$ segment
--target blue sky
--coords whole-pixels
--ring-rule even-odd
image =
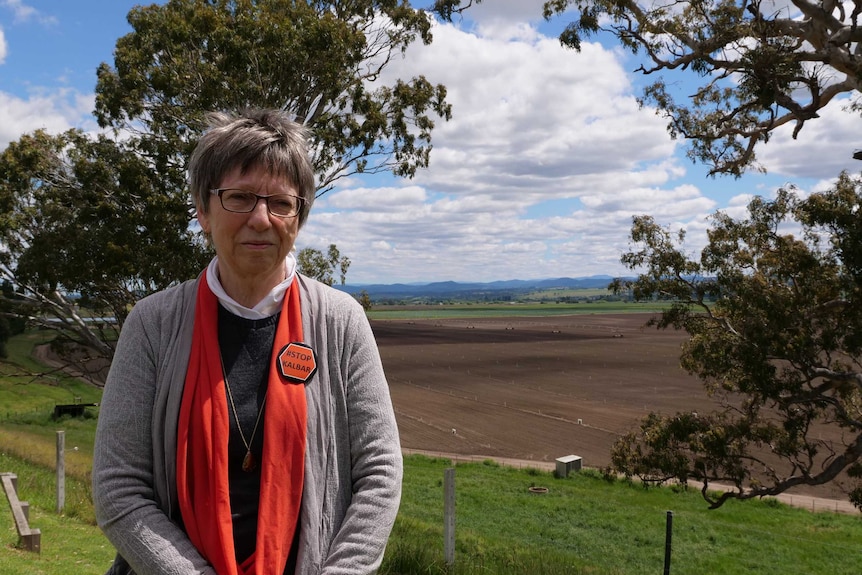
[[[862,164],[849,156],[862,145],[862,119],[833,105],[805,127],[796,142],[784,130],[758,153],[769,175],[708,179],[703,168],[684,158],[684,143],[669,140],[663,120],[634,102],[645,79],[633,72],[638,64],[606,37],[585,43],[580,54],[561,48],[554,34],[566,20],[544,23],[539,18],[542,0],[487,0],[456,25],[436,25],[432,46],[416,46],[387,69],[385,81],[421,74],[448,87],[454,118],[436,129],[430,167],[411,180],[383,177],[349,179],[318,200],[296,246],[323,249],[332,242],[353,261],[347,278],[351,284],[435,281],[483,281],[624,273],[618,257],[625,249],[632,215],[648,213],[669,227],[686,227],[692,253],[702,245],[708,215],[720,209],[739,215],[751,194],[771,195],[777,187],[792,182],[804,192],[825,187],[843,168],[858,173]],[[124,17],[135,2],[123,0],[0,0],[0,150],[23,134],[43,127],[55,133],[73,126],[96,131],[92,115],[96,67],[102,62],[110,62],[116,39],[131,31]]]

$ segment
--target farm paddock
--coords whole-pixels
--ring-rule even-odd
[[[669,414],[684,411],[711,411],[717,404],[707,396],[701,383],[679,367],[679,353],[686,334],[644,326],[649,314],[617,314],[459,319],[375,320],[371,321],[387,375],[404,448],[472,456],[519,459],[552,463],[558,457],[573,454],[581,456],[586,467],[602,468],[610,463],[610,448],[618,436],[636,427],[640,419],[651,411]],[[836,484],[812,488],[797,488],[796,493],[847,500]],[[824,439],[835,430],[825,429]]]

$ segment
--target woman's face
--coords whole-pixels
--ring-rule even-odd
[[[267,293],[285,278],[285,258],[293,247],[298,231],[299,217],[281,217],[270,214],[265,200],[259,200],[251,213],[236,213],[225,210],[217,196],[209,195],[209,212],[198,211],[198,220],[203,230],[209,234],[219,259],[219,278],[226,292],[235,299],[238,294],[253,292]],[[238,167],[223,178],[218,187],[239,189],[266,196],[280,194],[298,195],[297,189],[284,179],[273,175],[259,167],[253,167],[243,174]]]

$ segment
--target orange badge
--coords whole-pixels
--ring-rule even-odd
[[[279,371],[282,377],[296,383],[304,383],[308,381],[316,371],[317,367],[316,357],[312,348],[304,344],[296,342],[292,342],[284,347],[278,355],[277,363]]]

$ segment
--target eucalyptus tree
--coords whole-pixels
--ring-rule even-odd
[[[311,146],[320,195],[329,190],[337,179],[354,174],[387,171],[407,178],[428,164],[435,118],[450,119],[445,86],[434,84],[421,75],[384,82],[386,67],[415,41],[432,42],[430,15],[402,0],[341,0],[319,1],[263,0],[170,0],[166,3],[135,7],[127,16],[133,31],[117,40],[113,66],[104,63],[98,68],[96,115],[100,125],[139,136],[141,152],[151,155],[158,169],[181,178],[184,162],[202,126],[207,110],[237,110],[248,106],[281,108],[293,114],[311,130]]]
[[[850,500],[862,509],[862,367],[862,178],[842,174],[830,190],[801,197],[791,189],[782,189],[774,200],[756,198],[748,205],[748,218],[737,220],[717,212],[708,233],[708,243],[696,258],[687,255],[684,232],[675,235],[648,216],[635,217],[631,231],[632,249],[621,258],[631,270],[642,270],[635,281],[616,280],[613,286],[618,293],[633,293],[638,300],[663,299],[672,303],[653,323],[661,328],[672,327],[685,330],[690,336],[682,348],[681,366],[702,380],[708,393],[718,399],[722,407],[711,413],[649,414],[636,429],[616,442],[612,455],[614,470],[649,481],[703,481],[703,495],[715,508],[732,498],[742,499],[774,495],[800,485],[821,485],[846,475],[857,480],[847,489]],[[733,486],[730,490],[715,492],[715,484]]]
[[[143,295],[194,276],[203,266],[210,251],[193,229],[194,209],[186,188],[186,163],[210,111],[267,106],[287,110],[308,127],[319,195],[329,191],[337,180],[352,174],[386,172],[409,178],[428,165],[434,121],[450,119],[445,87],[418,75],[393,79],[386,69],[415,42],[431,43],[431,17],[404,0],[169,0],[165,3],[134,7],[127,16],[132,31],[117,40],[113,64],[103,63],[97,73],[95,117],[105,133],[95,138],[74,130],[54,136],[41,131],[23,136],[8,147],[0,161],[0,275],[14,286],[16,314],[63,333],[105,357],[112,357],[111,333],[101,331],[92,319],[83,318],[72,296],[77,295],[122,324],[130,306]],[[339,259],[342,278],[350,262]]]
[[[681,353],[682,366],[700,379],[722,407],[712,413],[649,414],[637,428],[614,445],[612,470],[649,481],[703,481],[703,496],[716,508],[728,500],[774,495],[799,485],[820,485],[846,476],[857,480],[847,488],[851,502],[862,507],[862,323],[862,180],[843,173],[829,191],[802,198],[791,189],[780,190],[775,200],[753,199],[747,219],[735,220],[720,212],[713,218],[707,245],[697,258],[688,256],[684,232],[675,235],[648,215],[634,217],[630,238],[636,248],[623,255],[622,262],[640,275],[633,281],[616,280],[611,286],[619,293],[633,293],[637,299],[665,298],[671,306],[651,324],[685,330],[690,336]],[[641,99],[667,118],[670,135],[688,140],[688,157],[709,167],[710,175],[727,174],[738,177],[750,169],[760,170],[755,151],[781,126],[792,125],[794,137],[827,106],[845,106],[849,111],[862,112],[862,5],[861,1],[763,0],[549,0],[543,3],[543,17],[570,19],[559,38],[563,45],[579,51],[583,40],[607,32],[643,61],[637,71],[657,79],[647,86]],[[481,0],[435,0],[434,10],[449,21]],[[686,74],[696,87],[679,97],[671,85]],[[796,222],[797,235],[786,232],[788,221]],[[732,486],[720,494],[711,490],[715,484]]]
[[[342,255],[335,244],[330,244],[326,254],[314,248],[307,247],[297,252],[297,261],[298,271],[303,274],[316,279],[328,285],[332,286],[335,282],[337,274],[341,285],[345,284],[347,272],[351,263],[349,258]]]
[[[151,168],[147,160],[127,149],[123,143],[101,136],[92,139],[77,129],[52,136],[41,129],[10,144],[0,155],[0,276],[11,289],[4,293],[4,313],[26,318],[32,324],[57,331],[106,357],[113,355],[109,344],[137,298],[188,276],[205,265],[207,250],[190,230],[185,196],[177,190],[170,194],[163,188],[164,182]],[[81,313],[76,295],[88,302],[89,313]],[[92,313],[109,319],[95,321]]]
[[[814,0],[697,0],[682,2],[670,0],[551,0],[544,2],[543,15],[549,19],[560,15],[571,19],[559,37],[562,44],[578,51],[583,40],[604,31],[613,35],[623,47],[644,58],[637,71],[657,79],[646,87],[640,102],[654,106],[667,120],[670,134],[688,141],[688,157],[709,167],[710,174],[728,174],[738,177],[749,169],[762,170],[755,152],[780,126],[793,125],[793,138],[829,104],[862,113],[862,30],[862,4],[858,1]],[[480,0],[435,0],[435,11],[448,20]],[[683,73],[697,86],[681,95],[673,88]]]

